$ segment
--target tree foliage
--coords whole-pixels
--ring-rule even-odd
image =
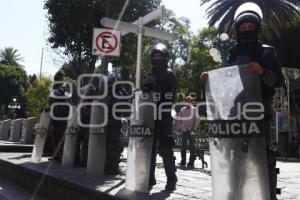
[[[21,56],[18,52],[18,50],[14,49],[11,47],[6,47],[2,50],[0,50],[0,62],[3,64],[13,66],[21,66],[21,64],[19,62],[23,60]]]
[[[92,36],[93,28],[103,28],[99,21],[106,15],[106,0],[46,0],[44,8],[48,10],[48,15],[50,36],[48,40],[53,48],[63,48],[65,49],[64,53],[72,56],[72,61],[79,63],[80,65],[84,63],[84,66],[88,66],[88,71],[92,72],[98,57],[91,55]],[[123,0],[115,0],[111,2],[112,6],[110,14],[110,17],[117,19],[120,17],[121,20],[131,22],[148,13],[157,8],[161,1],[159,0],[133,0],[129,1]],[[122,51],[119,60],[120,65],[130,64],[134,63],[132,58],[136,49],[136,39],[133,34],[129,34],[122,39]],[[126,8],[123,16],[119,16],[124,7]]]
[[[196,100],[200,101],[203,100],[204,96],[204,83],[200,81],[200,76],[202,72],[211,70],[217,68],[221,67],[221,64],[219,63],[214,62],[212,58],[209,53],[211,41],[216,37],[217,37],[217,30],[214,28],[204,28],[199,34],[193,37],[191,45],[191,52],[189,56],[188,66],[184,66],[190,69],[190,78],[188,79],[190,83],[190,85],[186,79],[186,83],[186,84],[182,86],[185,87],[189,88],[189,92],[194,92],[196,95]],[[185,80],[180,80],[184,82]]]
[[[299,5],[299,1],[293,0],[252,0],[252,2],[257,3],[261,8],[263,12],[264,16],[264,25],[266,28],[265,34],[270,35],[274,35],[279,36],[279,29],[287,24],[292,24],[297,16],[299,15],[299,11],[296,5]],[[232,26],[234,22],[234,16],[235,12],[239,6],[248,1],[244,0],[239,1],[235,0],[200,0],[202,5],[207,3],[211,4],[207,10],[207,15],[209,19],[209,25],[211,26],[215,25],[219,23],[218,31],[221,33],[225,31],[230,31]]]
[[[273,38],[268,40],[266,39],[271,45],[275,46],[278,53],[279,62],[280,66],[284,67],[293,68],[300,68],[300,59],[299,55],[300,49],[300,17],[291,25],[287,25],[278,31],[280,31],[280,36],[277,38]]]
[[[176,36],[176,40],[167,43],[167,45],[170,50],[170,59],[169,63],[171,68],[173,69],[175,64],[178,63],[184,64],[188,62],[188,58],[190,51],[190,47],[192,35],[192,33],[190,29],[190,21],[188,18],[182,17],[178,18],[176,17],[174,12],[170,10],[166,10],[168,11],[161,17],[159,26],[161,30],[167,31],[175,35]]]
[[[27,107],[27,111],[30,117],[31,116],[38,116],[40,113],[41,109],[42,109],[48,106],[48,98],[50,93],[50,89],[52,81],[49,77],[41,77],[36,80],[31,84],[29,86],[25,94],[26,101]]]
[[[8,112],[8,110],[7,106],[12,102],[13,98],[17,98],[19,103],[26,103],[24,102],[23,101],[23,94],[28,84],[27,76],[25,70],[18,66],[11,66],[0,64],[0,89],[1,93],[0,104],[0,108],[4,114]],[[23,109],[25,105],[21,105]]]

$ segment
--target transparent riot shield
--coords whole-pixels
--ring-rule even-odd
[[[0,121],[0,140],[2,140],[2,133],[3,121]]]
[[[24,144],[32,144],[33,142],[33,130],[35,123],[36,125],[37,119],[36,117],[30,117],[32,118],[25,119],[23,120],[21,136],[20,142]]]
[[[1,140],[8,140],[9,138],[9,133],[11,121],[9,118],[9,120],[5,120],[1,122],[0,128]]]
[[[21,131],[22,127],[23,119],[16,119],[12,121],[10,131],[10,141],[16,142],[20,142],[21,135]]]
[[[77,115],[76,108],[74,107],[72,107],[73,110],[73,114],[67,123],[67,127],[65,133],[64,146],[63,151],[62,162],[62,166],[65,167],[73,167],[74,163],[76,150],[77,138],[78,126],[77,119]]]
[[[128,148],[127,163],[127,170],[126,175],[125,188],[132,191],[142,192],[146,192],[148,189],[151,158],[153,142],[154,118],[156,112],[156,108],[155,103],[153,100],[153,94],[143,94],[142,91],[135,91],[135,97],[133,101],[133,116],[131,122],[131,126],[128,134],[129,138]]]
[[[90,128],[89,137],[88,149],[87,168],[87,174],[94,175],[103,175],[104,173],[105,168],[106,152],[106,145],[107,133],[105,129],[107,122],[108,111],[106,105],[103,103],[96,101],[94,101],[92,105],[91,112]]]
[[[50,111],[43,111],[40,117],[40,119],[37,130],[36,131],[35,137],[33,150],[32,154],[31,159],[33,162],[40,162],[41,160],[42,155],[46,139],[50,122]]]
[[[270,200],[270,191],[267,164],[266,149],[264,136],[263,117],[263,110],[259,76],[253,73],[246,72],[244,66],[233,66],[215,70],[209,72],[209,78],[206,84],[206,94],[208,123],[209,143],[211,159],[213,195],[214,200]]]

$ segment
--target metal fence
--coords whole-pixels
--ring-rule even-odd
[[[197,152],[201,152],[208,151],[209,149],[209,143],[208,134],[205,132],[202,132],[198,133],[192,133],[190,136],[194,142],[195,147]],[[121,129],[122,135],[122,142],[124,147],[126,147],[128,144],[128,137],[129,125],[127,121],[125,119],[123,122],[122,120],[122,125]],[[175,143],[175,147],[173,148],[181,148],[182,146],[182,142],[183,134],[179,132],[174,132],[172,136],[173,136]],[[189,147],[189,144],[187,144],[187,147]]]

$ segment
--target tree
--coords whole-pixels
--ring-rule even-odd
[[[17,98],[19,103],[21,103],[22,112],[24,111],[25,107],[24,101],[23,103],[23,94],[28,85],[27,75],[26,74],[25,70],[18,66],[11,66],[0,64],[0,89],[1,93],[0,104],[0,109],[2,109],[2,113],[8,114],[8,104],[12,102],[13,98]]]
[[[279,65],[283,67],[294,68],[300,68],[300,59],[299,55],[300,49],[300,37],[299,39],[300,31],[300,17],[291,25],[286,25],[286,26],[279,30],[280,34],[279,38],[272,38],[268,40],[265,40],[270,44],[276,47],[276,49],[278,53]]]
[[[177,101],[183,101],[185,96],[187,96],[190,92],[194,92],[192,90],[192,85],[193,83],[191,82],[192,78],[192,71],[191,66],[187,65],[174,65],[174,69],[177,81],[177,91],[178,95],[177,97]]]
[[[28,76],[29,82],[29,84],[33,84],[37,79],[37,78],[36,74],[32,74],[34,75],[30,75]]]
[[[28,88],[25,94],[26,101],[27,107],[27,111],[29,114],[29,116],[38,116],[40,113],[41,109],[42,109],[48,106],[48,99],[50,92],[51,83],[52,83],[51,79],[48,77],[41,77],[33,82]]]
[[[87,71],[92,72],[94,69],[98,57],[91,55],[91,44],[93,28],[101,28],[100,19],[106,15],[106,0],[46,0],[44,8],[48,10],[48,16],[50,31],[50,37],[47,39],[53,48],[63,48],[65,49],[64,53],[72,56],[72,62],[83,63],[89,67]],[[131,22],[148,13],[155,9],[162,2],[159,0],[133,0],[128,2],[130,4],[124,4],[129,1],[122,0],[110,2],[114,5],[111,9],[110,16],[116,19],[120,17],[123,21]],[[132,34],[128,34],[125,38],[122,39],[122,51],[119,64],[128,63],[133,64],[132,59],[133,55],[136,55],[136,39]],[[123,16],[119,16],[124,6],[126,8]]]
[[[187,67],[190,68],[190,77],[189,82],[190,82],[188,86],[184,86],[189,88],[189,92],[193,92],[196,93],[196,100],[200,101],[205,99],[204,98],[204,86],[203,82],[200,81],[200,76],[202,72],[211,70],[217,68],[221,67],[221,64],[219,63],[214,62],[212,58],[209,53],[211,47],[210,45],[213,40],[217,37],[217,30],[214,28],[204,28],[199,34],[193,37],[191,47],[191,51],[188,62]]]
[[[184,17],[176,18],[174,12],[170,10],[167,10],[166,14],[161,17],[160,22],[159,28],[162,30],[167,31],[175,35],[176,36],[176,40],[167,43],[167,45],[170,50],[170,59],[169,63],[172,70],[173,69],[175,64],[180,62],[182,66],[183,65],[187,63],[189,54],[190,52],[190,46],[191,42],[192,34],[190,30],[190,20]]]
[[[252,2],[257,3],[261,8],[264,14],[264,24],[266,28],[264,33],[278,36],[279,34],[278,30],[286,24],[290,24],[294,22],[295,17],[299,15],[299,11],[296,5],[299,5],[299,1],[293,0],[252,0]],[[234,21],[234,16],[235,12],[240,5],[246,2],[245,0],[238,1],[236,0],[200,0],[202,5],[207,3],[211,3],[211,6],[207,10],[207,15],[209,19],[209,25],[211,26],[215,25],[219,22],[218,32],[221,33],[225,31],[230,31]]]
[[[23,60],[18,52],[18,50],[14,49],[11,47],[5,47],[3,51],[2,49],[0,52],[0,60],[2,64],[13,66],[20,66],[22,65],[18,62]]]
[[[85,73],[90,73],[89,68],[84,62],[79,62],[71,61],[71,62],[63,64],[61,67],[61,69],[64,73],[64,76],[71,78],[69,79],[77,80],[78,76]]]

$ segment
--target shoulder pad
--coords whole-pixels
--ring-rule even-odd
[[[169,76],[176,77],[175,74],[172,69],[168,68],[167,71],[167,73]]]
[[[153,72],[149,71],[147,72],[146,72],[145,76],[149,76],[153,74],[151,73]]]
[[[262,44],[262,48],[267,49],[274,50],[275,52],[275,48],[272,46],[266,44]]]
[[[152,72],[150,71],[146,72],[144,75],[144,80],[147,76],[148,77],[152,75]]]
[[[173,73],[172,69],[171,68],[167,68],[167,72],[169,73]]]

